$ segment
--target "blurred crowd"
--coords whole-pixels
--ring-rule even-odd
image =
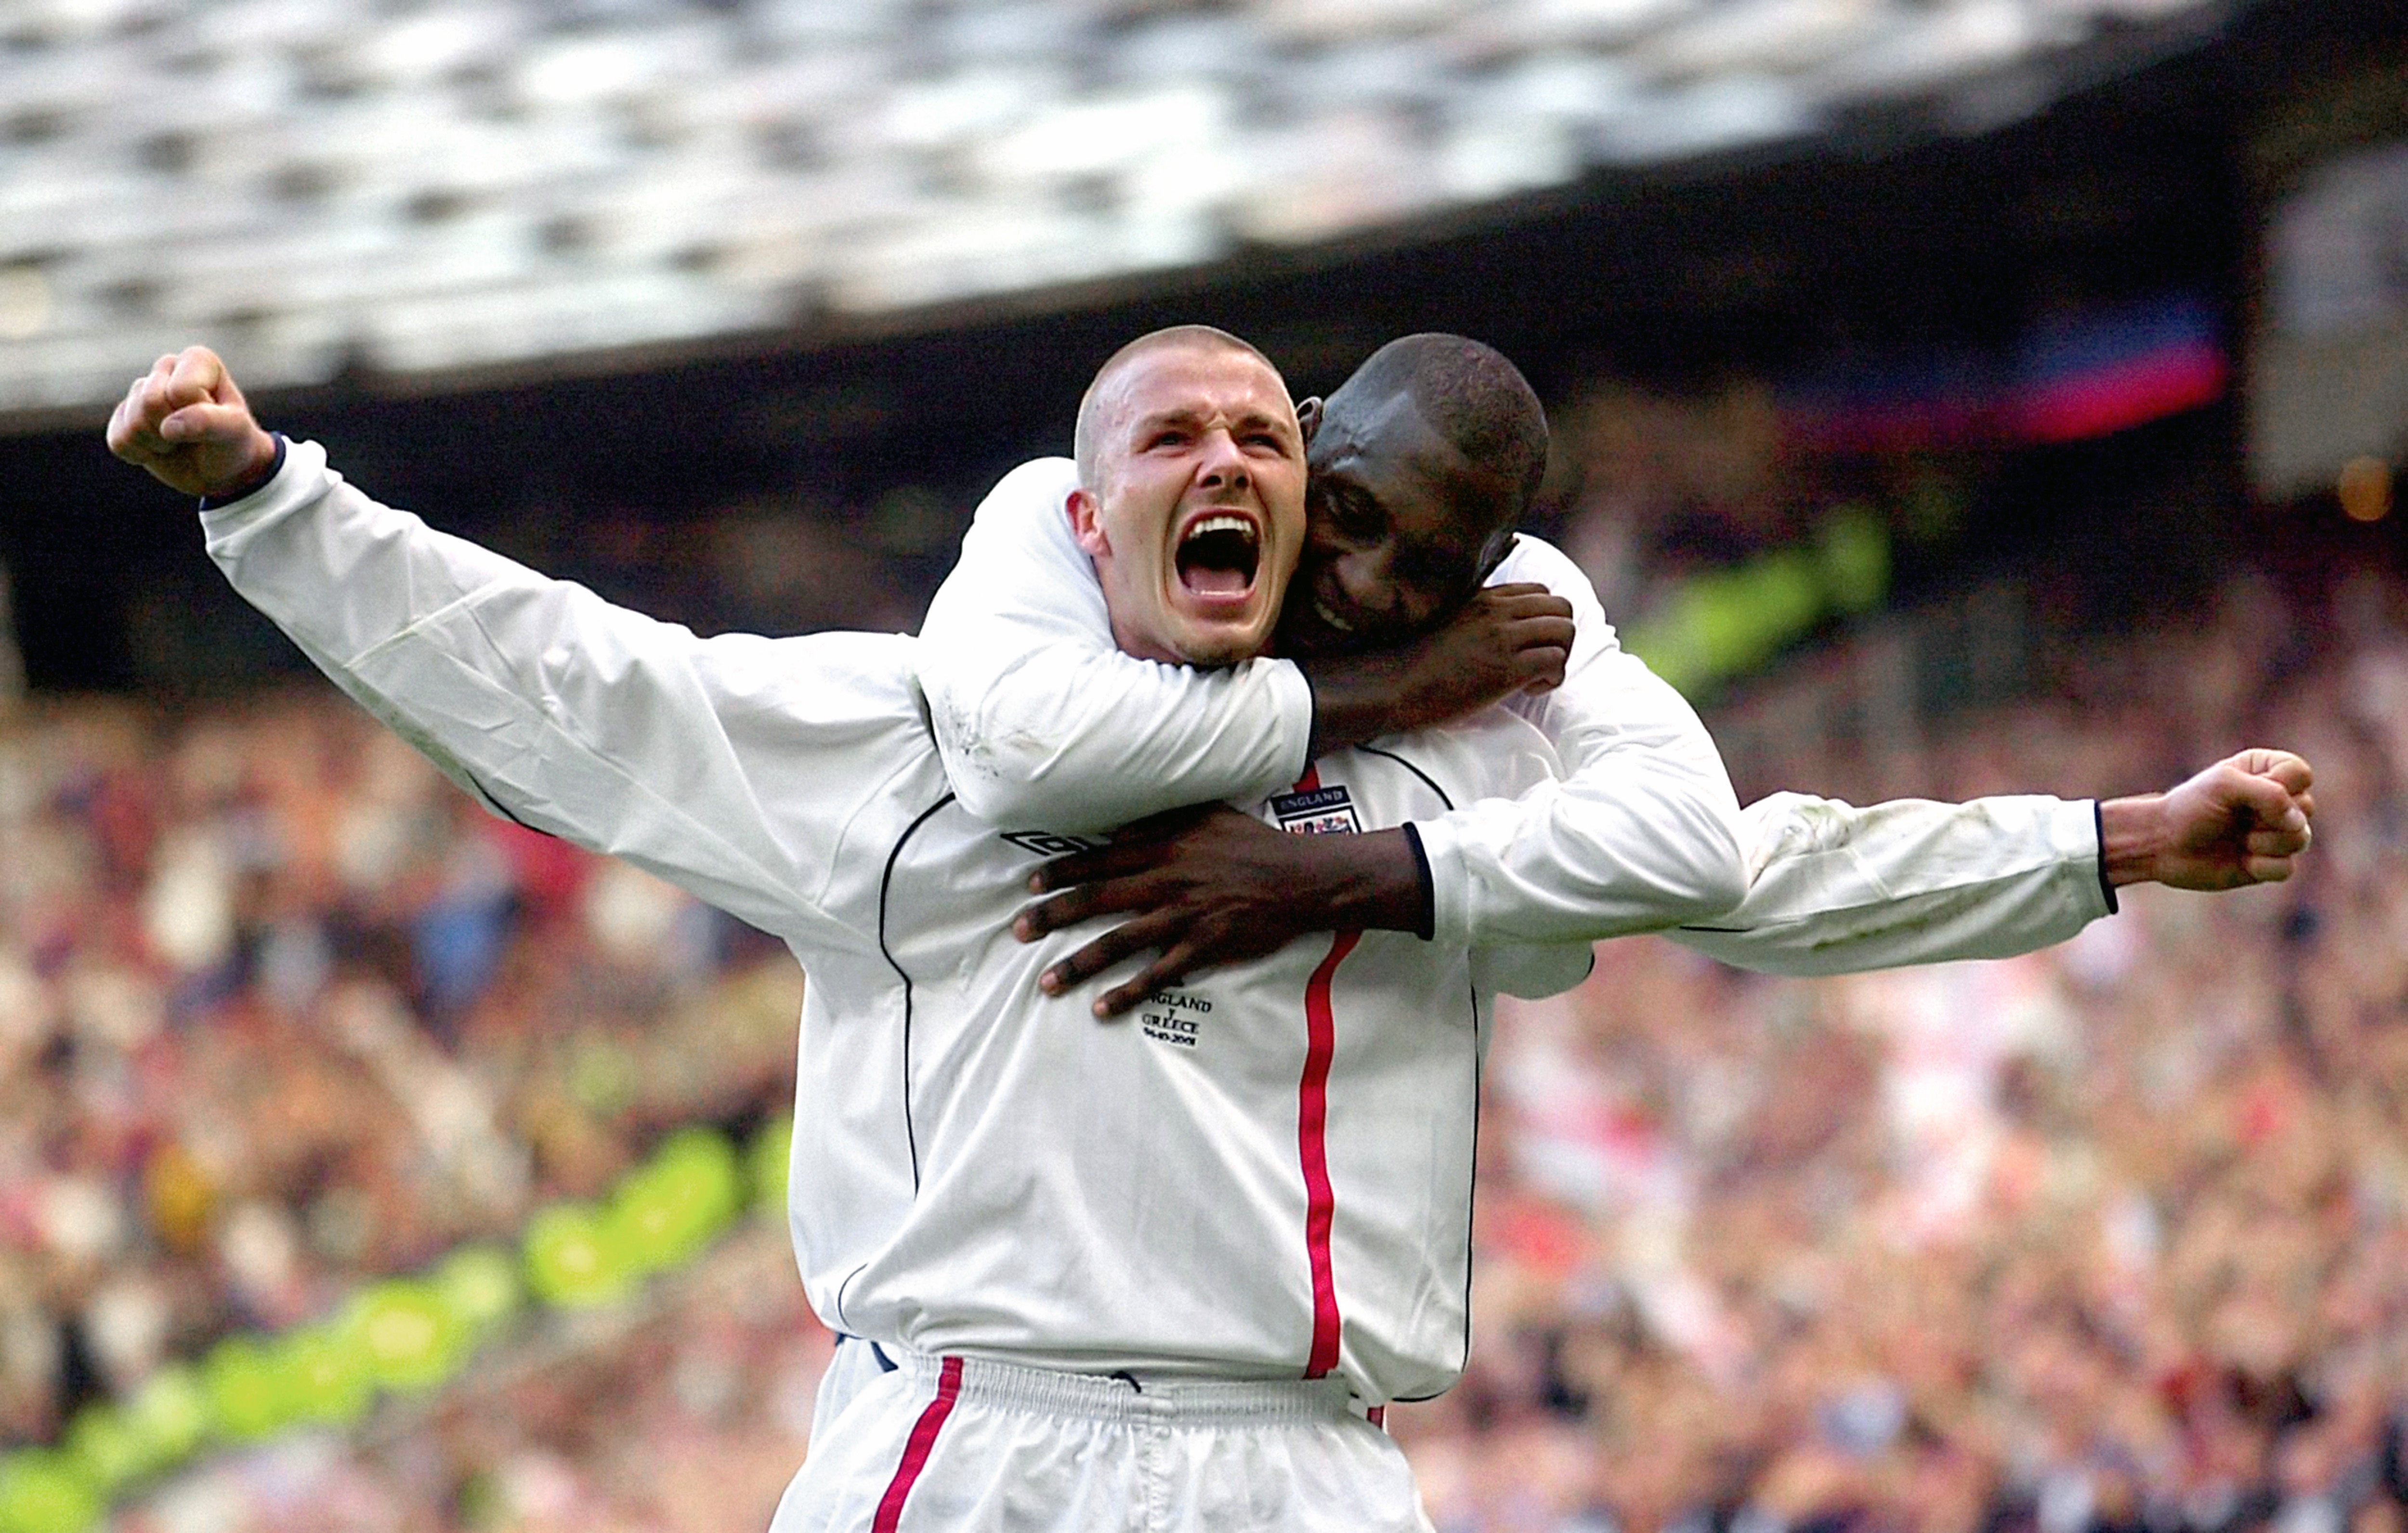
[[[369,1276],[408,1270],[468,1239],[515,1235],[545,1201],[602,1192],[667,1128],[703,1120],[742,1126],[791,1102],[793,1020],[800,981],[781,948],[643,875],[482,814],[396,739],[322,687],[169,719],[122,701],[36,705],[0,738],[0,1443],[51,1440],[80,1404],[126,1395],[165,1359],[195,1355],[220,1334],[284,1327],[323,1314]]]
[[[1767,782],[1854,798],[2043,791],[2083,797],[2164,786],[2244,742],[2293,746],[2317,766],[2318,845],[2291,884],[2214,897],[2140,888],[2071,943],[2028,958],[1809,983],[1755,979],[1646,938],[1610,943],[1583,990],[1502,1016],[1490,1076],[1471,1368],[1451,1395],[1391,1414],[1441,1533],[2389,1533],[2408,1526],[2408,1139],[2394,1127],[2408,1083],[2408,583],[2365,569],[2329,581],[2235,576],[2190,626],[2087,643],[2031,679],[2035,699],[1928,720],[1912,741],[1817,734]],[[773,945],[638,874],[483,816],[347,704],[308,689],[166,718],[130,702],[39,704],[0,736],[0,1442],[52,1440],[66,1415],[230,1329],[282,1326],[321,1313],[369,1274],[409,1269],[465,1239],[509,1235],[547,1198],[597,1193],[677,1123],[744,1124],[787,1103],[797,976]],[[548,1318],[436,1397],[390,1406],[351,1440],[308,1434],[200,1466],[143,1495],[118,1525],[154,1533],[295,1527],[673,1529],[761,1526],[800,1454],[828,1339],[805,1311],[780,1229],[762,1224],[624,1310]]]
[[[2391,1533],[2408,1498],[2401,1412],[2408,1404],[2408,586],[2368,572],[2311,592],[2236,579],[2195,625],[2092,647],[2035,701],[1942,721],[1922,751],[1842,745],[1789,764],[1793,784],[1865,801],[1909,791],[1953,797],[2021,790],[2086,796],[2166,785],[2243,742],[2284,742],[2316,765],[2317,847],[2290,884],[2214,896],[2141,888],[2070,944],[2022,959],[1802,983],[1745,977],[1655,940],[1609,944],[1588,986],[1502,1023],[1492,1074],[1501,1152],[1484,1169],[1473,1366],[1453,1394],[1394,1415],[1442,1533],[1678,1528],[1706,1533],[1862,1529]]]

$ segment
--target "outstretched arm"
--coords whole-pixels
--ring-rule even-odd
[[[2062,940],[2114,908],[2113,888],[2144,881],[2205,892],[2284,881],[2309,844],[2313,778],[2307,762],[2289,752],[2255,749],[2216,763],[2169,792],[2091,802],[2036,796],[1994,796],[1957,804],[1899,799],[1860,809],[1840,801],[1784,793],[1749,807],[1752,881],[1748,898],[1724,918],[1670,933],[1678,940],[1738,967],[1793,975],[1830,974],[1945,960],[2012,956]]]
[[[838,635],[776,641],[741,635],[709,640],[611,605],[370,500],[330,470],[316,445],[293,443],[265,483],[251,482],[279,455],[216,357],[198,348],[162,362],[128,394],[108,428],[112,450],[185,493],[239,497],[203,510],[209,554],[235,585],[339,685],[495,812],[643,866],[757,925],[791,938],[817,906],[842,820],[825,798],[870,792],[877,764],[900,758],[888,746],[920,727],[903,638]]]
[[[1778,794],[1747,812],[1745,899],[1726,914],[1684,920],[1683,938],[1740,967],[1782,973],[1828,973],[2025,952],[2060,940],[2113,907],[2109,884],[2145,878],[2186,888],[2225,888],[2286,875],[2307,833],[2307,765],[2281,752],[2254,752],[2220,763],[2170,793],[2092,805],[2041,798],[1993,798],[1959,805],[1902,801],[1861,809],[1837,801]],[[1617,669],[1578,655],[1564,685],[1550,695],[1511,701],[1553,738],[1567,772],[1565,783],[1542,786],[1508,804],[1484,804],[1418,828],[1435,849],[1451,821],[1471,822],[1489,846],[1511,848],[1523,878],[1472,878],[1462,929],[1477,943],[1612,935],[1580,930],[1578,889],[1560,850],[1612,821],[1617,806],[1592,786],[1610,780],[1615,754],[1613,686],[1644,667],[1616,651]],[[1573,604],[1584,644],[1612,642],[1584,575],[1556,550],[1528,537],[1519,538],[1498,578],[1541,580]],[[1448,932],[1446,877],[1436,876],[1438,930]]]
[[[1317,755],[1376,737],[1457,716],[1521,688],[1558,681],[1572,635],[1565,605],[1535,588],[1489,593],[1456,623],[1406,648],[1342,660],[1258,660],[1209,671],[1139,659],[1117,651],[1092,564],[1071,538],[1064,507],[1078,479],[1068,459],[1042,459],[1014,469],[979,507],[957,565],[933,600],[921,630],[918,672],[948,776],[966,809],[991,823],[1077,832],[1111,828],[1186,805],[1264,796],[1294,782]]]
[[[2170,792],[2098,802],[2001,795],[1959,804],[1899,799],[1860,809],[1842,801],[1783,793],[1743,810],[1752,883],[1745,900],[1716,921],[1666,934],[1719,960],[1754,971],[1807,977],[1964,958],[2013,956],[2065,938],[2114,907],[2111,888],[2145,881],[2206,892],[2286,881],[2311,840],[2313,775],[2306,761],[2287,752],[2252,749],[2215,764]],[[1154,954],[1134,978],[1099,997],[1099,1014],[1117,1014],[1162,985],[1206,967],[1261,956],[1311,931],[1358,927],[1426,931],[1427,897],[1405,831],[1342,837],[1286,837],[1231,810],[1151,821],[1107,847],[1048,864],[1030,887],[1054,895],[1025,911],[1015,929],[1025,940],[1101,914],[1126,913],[1131,918],[1047,970],[1042,982],[1055,994],[1140,953]]]

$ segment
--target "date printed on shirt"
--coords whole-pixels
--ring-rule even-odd
[[[1140,1029],[1147,1038],[1177,1047],[1196,1049],[1202,1035],[1203,1021],[1213,1010],[1211,999],[1174,988],[1164,988],[1149,995],[1138,1015]]]

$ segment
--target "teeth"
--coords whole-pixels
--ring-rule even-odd
[[[1341,618],[1323,600],[1315,598],[1313,608],[1316,614],[1326,624],[1342,633],[1354,633],[1353,625]]]
[[[1246,519],[1230,515],[1216,515],[1203,518],[1191,527],[1186,537],[1190,538],[1208,533],[1227,531],[1240,533],[1250,544],[1257,540],[1254,524]]]

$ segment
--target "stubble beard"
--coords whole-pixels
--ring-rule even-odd
[[[1245,634],[1216,632],[1178,646],[1182,663],[1200,668],[1223,668],[1241,664],[1261,654],[1268,646],[1268,634],[1255,634],[1251,630]]]

